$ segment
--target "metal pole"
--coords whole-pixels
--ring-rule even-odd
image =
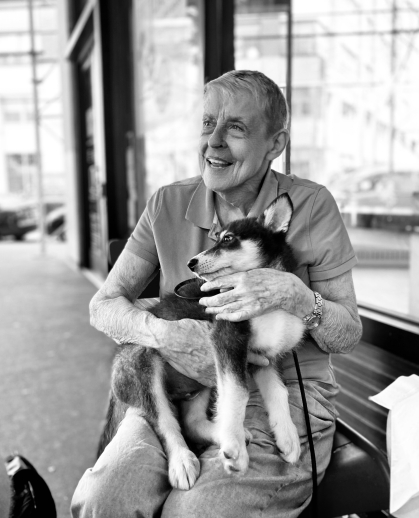
[[[395,122],[396,100],[396,69],[397,59],[396,36],[394,32],[396,28],[397,18],[397,11],[396,0],[393,0],[392,5],[392,18],[391,16],[392,24],[391,49],[390,64],[390,77],[391,83],[390,88],[389,109],[390,107],[389,120],[390,137],[389,154],[389,171],[391,175],[394,171],[395,137]]]
[[[286,76],[286,99],[288,104],[289,110],[289,122],[288,129],[291,134],[291,126],[292,104],[292,40],[293,36],[292,23],[292,0],[289,0],[288,12],[287,19],[287,53]],[[291,140],[290,140],[287,147],[286,154],[286,175],[290,175],[291,171]]]
[[[42,160],[40,138],[40,117],[38,93],[37,65],[36,60],[34,23],[33,14],[33,0],[28,0],[30,36],[30,50],[32,74],[33,92],[34,117],[35,125],[35,139],[36,149],[35,149],[37,169],[37,183],[38,209],[39,215],[38,220],[40,235],[40,250],[42,255],[44,255],[46,250],[45,227],[45,209],[44,202],[43,179]]]

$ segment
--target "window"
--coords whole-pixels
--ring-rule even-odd
[[[36,159],[34,154],[10,154],[6,156],[6,163],[9,193],[20,194],[28,196],[34,195],[35,187],[36,163]]]
[[[408,38],[409,31],[415,30],[416,13],[412,3],[403,3],[403,11],[398,12],[396,32],[391,31],[391,10],[377,10],[375,0],[364,0],[361,10],[348,2],[343,11],[339,2],[328,2],[326,10],[321,2],[293,2],[293,104],[291,172],[327,186],[334,194],[359,260],[353,274],[359,304],[419,320],[419,267],[419,120],[417,116],[419,112],[419,40]],[[236,0],[235,29],[236,69],[247,68],[263,71],[283,88],[286,80],[286,15],[277,3]],[[262,43],[269,34],[270,48],[265,50]],[[391,58],[391,44],[394,50]]]
[[[33,120],[33,101],[30,99],[22,99],[18,100],[10,99],[5,99],[1,101],[1,106],[3,113],[3,118],[6,123],[20,123]]]
[[[342,105],[342,116],[345,117],[352,117],[356,115],[356,108],[352,105],[347,102],[343,102]]]
[[[314,105],[311,101],[312,91],[308,88],[293,88],[292,105],[292,113],[294,119],[301,117],[308,117],[313,115],[312,110],[313,112]]]
[[[235,0],[234,31],[235,69],[260,70],[278,84],[286,95],[285,83],[286,77],[287,37],[287,15],[282,1],[268,0],[261,1],[257,0]],[[278,171],[285,171],[284,154],[273,162],[273,167]]]
[[[203,56],[201,11],[202,3],[198,0],[174,0],[169,3],[151,2],[147,0],[134,0],[133,5],[134,27],[134,57],[136,128],[136,137],[141,153],[145,155],[146,191],[147,198],[161,186],[179,180],[199,174],[197,155],[197,140],[201,129],[203,81]]]

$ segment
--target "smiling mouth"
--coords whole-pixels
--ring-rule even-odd
[[[210,158],[212,157],[206,158],[206,161],[212,168],[219,169],[225,168],[230,166],[231,164],[232,166],[232,162],[228,162],[224,160],[216,158],[212,158]]]

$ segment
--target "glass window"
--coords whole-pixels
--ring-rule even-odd
[[[401,0],[397,1],[397,10],[392,10],[394,3],[382,0],[310,2],[306,0],[293,0],[293,103],[291,172],[327,186],[335,196],[359,260],[353,274],[359,304],[406,316],[419,319],[419,165],[419,42],[417,38],[417,10],[411,1]],[[281,12],[279,3],[236,0],[235,31],[236,67],[261,70],[283,87],[285,83],[285,58],[286,14]]]
[[[135,86],[136,132],[136,147],[139,154],[139,162],[145,169],[145,193],[147,198],[161,186],[176,181],[199,174],[197,149],[202,117],[203,67],[202,23],[201,18],[203,8],[201,0],[176,0],[166,1],[134,0],[134,64]]]
[[[35,187],[36,159],[34,154],[10,154],[6,156],[6,163],[8,182],[8,191],[11,193],[18,194],[29,197],[34,195]]]
[[[235,69],[260,70],[278,84],[286,96],[286,79],[287,31],[287,16],[283,10],[282,1],[278,0],[235,0],[235,15],[234,19],[235,35]],[[273,162],[274,169],[278,171],[285,171],[285,154]]]

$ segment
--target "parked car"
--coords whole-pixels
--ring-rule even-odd
[[[392,173],[381,170],[356,171],[335,177],[330,185],[330,189],[334,196],[342,214],[347,223],[361,227],[390,229],[410,232],[419,230],[419,172],[405,171],[396,171]]]
[[[0,239],[4,236],[12,236],[17,240],[22,240],[23,236],[37,228],[37,207],[35,202],[24,202],[11,199],[0,200]]]

